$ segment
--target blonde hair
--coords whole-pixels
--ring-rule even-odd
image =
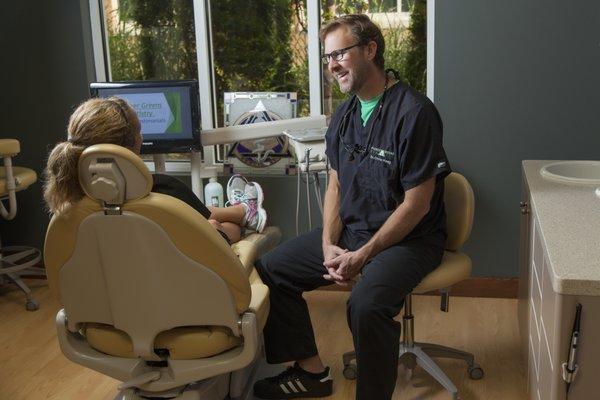
[[[68,127],[68,140],[58,143],[49,154],[44,174],[45,178],[44,187],[44,198],[49,211],[53,213],[60,212],[67,206],[80,200],[84,195],[79,183],[78,168],[78,161],[85,148],[97,144],[105,143],[116,144],[133,150],[140,128],[140,124],[136,113],[125,100],[115,97],[110,98],[96,98],[88,100],[79,105],[70,117]]]

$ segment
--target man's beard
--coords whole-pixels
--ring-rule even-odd
[[[338,79],[338,86],[341,92],[350,95],[355,95],[362,87],[366,78],[366,74],[365,70],[360,68],[361,67],[357,67],[353,69],[352,73],[349,71],[347,71],[348,81],[349,85],[347,89],[343,89],[341,84]]]

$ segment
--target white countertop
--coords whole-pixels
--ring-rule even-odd
[[[600,199],[595,193],[596,186],[564,184],[544,179],[540,174],[540,168],[554,161],[534,160],[525,160],[522,164],[530,192],[532,205],[537,216],[543,242],[547,252],[553,288],[555,292],[568,295],[585,295],[600,296]]]

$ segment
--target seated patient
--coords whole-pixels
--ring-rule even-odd
[[[139,156],[142,142],[141,126],[136,113],[125,100],[115,97],[90,99],[81,104],[71,115],[68,126],[68,140],[57,144],[49,154],[45,174],[44,197],[50,212],[55,213],[62,211],[71,204],[83,198],[84,194],[78,182],[78,160],[85,148],[97,144],[113,144],[124,146]],[[195,209],[209,221],[229,243],[235,243],[241,239],[243,227],[262,233],[267,219],[266,211],[262,208],[263,194],[261,187],[255,182],[249,182],[240,175],[233,175],[227,184],[228,208],[206,207],[184,183],[168,175],[154,174],[152,192],[166,194],[180,199]]]

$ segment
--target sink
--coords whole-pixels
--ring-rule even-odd
[[[600,185],[600,161],[562,161],[548,164],[542,167],[540,170],[541,175],[547,179],[563,183],[567,183],[585,185]]]

